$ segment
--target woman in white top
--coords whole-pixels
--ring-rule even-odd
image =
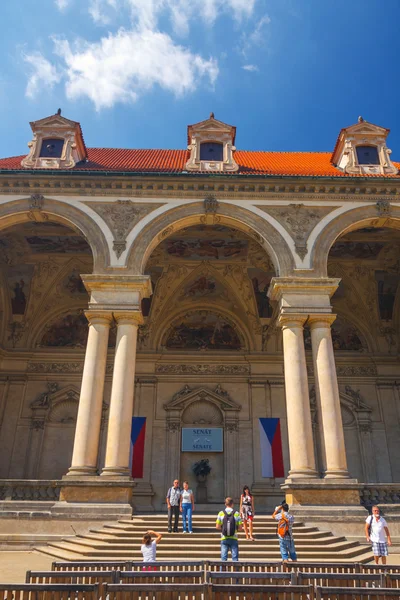
[[[162,534],[160,534],[152,530],[148,530],[146,534],[143,537],[142,541],[141,550],[143,557],[143,563],[151,563],[156,562],[156,548],[158,544],[162,538]],[[144,567],[144,570],[150,570],[150,566],[149,568]],[[155,540],[152,540],[152,536],[155,536]]]
[[[386,557],[388,554],[388,545],[391,546],[392,544],[390,535],[386,520],[380,515],[380,510],[378,506],[372,506],[372,515],[368,516],[366,520],[365,529],[366,538],[368,542],[372,543],[372,550],[374,555],[375,563],[379,564],[379,557],[381,557],[382,564],[386,564]],[[387,543],[386,540],[385,533],[387,537]]]
[[[189,489],[189,485],[187,481],[183,481],[183,491],[181,492],[180,503],[180,510],[182,513],[183,529],[183,533],[187,533],[187,525],[190,534],[193,534],[192,527],[192,513],[194,510],[194,498],[193,493],[191,489]]]

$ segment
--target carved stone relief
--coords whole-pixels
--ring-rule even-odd
[[[257,207],[277,220],[286,230],[291,236],[295,243],[296,252],[303,260],[308,251],[307,242],[309,235],[317,223],[325,216],[338,207],[312,207],[301,204],[290,204],[287,206],[271,206],[258,205]]]
[[[118,200],[115,202],[85,202],[85,204],[97,212],[104,220],[110,228],[114,237],[114,245],[113,247],[118,259],[126,248],[126,237],[136,224],[145,216],[163,205],[163,203],[143,203],[139,202],[135,203],[129,200]]]
[[[250,374],[250,367],[247,365],[230,364],[226,365],[222,364],[156,364],[156,372],[160,374],[181,374],[190,375],[207,374],[230,375],[246,375]]]

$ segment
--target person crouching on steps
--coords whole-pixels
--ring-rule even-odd
[[[284,563],[288,563],[289,555],[292,561],[297,561],[297,556],[292,531],[294,517],[289,512],[289,508],[286,502],[283,502],[280,506],[276,507],[274,512],[272,518],[278,521],[277,531],[280,547],[281,556]]]
[[[152,530],[148,530],[146,534],[143,537],[142,541],[141,550],[143,557],[143,563],[156,563],[156,554],[157,544],[162,540],[162,535]],[[149,565],[143,567],[143,570],[156,570]],[[156,536],[153,541],[152,536]]]

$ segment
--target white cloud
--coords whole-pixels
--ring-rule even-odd
[[[27,97],[34,98],[41,87],[52,88],[55,84],[60,82],[61,76],[56,67],[49,62],[40,52],[34,52],[23,57],[26,63],[30,65],[32,69],[32,72],[28,80],[25,93]]]
[[[247,64],[247,65],[242,66],[242,70],[243,69],[250,72],[254,72],[259,71],[259,68],[255,65],[251,64]]]
[[[185,48],[175,44],[168,35],[152,30],[132,31],[121,29],[115,35],[111,34],[95,43],[84,42],[72,48],[69,41],[54,39],[56,52],[65,62],[66,88],[67,96],[71,99],[87,96],[95,105],[97,110],[106,107],[110,107],[119,102],[134,102],[139,95],[157,85],[179,96],[194,90],[203,78],[207,78],[213,85],[218,75],[218,64],[213,58],[207,60]]]
[[[265,25],[269,25],[271,23],[271,19],[268,15],[264,15],[258,22],[255,28],[252,33],[248,36],[248,40],[251,44],[256,45],[260,45],[264,40],[264,36],[263,29]]]
[[[70,0],[55,0],[55,3],[58,9],[61,11],[65,10],[68,6],[70,2]]]
[[[201,19],[211,27],[220,14],[227,13],[232,15],[234,19],[239,21],[252,16],[256,0],[124,0],[89,0],[89,12],[96,24],[106,24],[112,20],[112,8],[115,13],[114,17],[124,9],[129,9],[133,27],[141,29],[157,29],[161,15],[167,14],[171,21],[175,32],[181,35],[187,35],[189,31],[189,24],[191,20]]]

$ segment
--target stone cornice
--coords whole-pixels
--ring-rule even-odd
[[[179,176],[175,174],[120,174],[112,173],[112,177],[97,172],[90,174],[77,172],[65,174],[60,173],[2,172],[0,176],[0,195],[42,193],[48,196],[67,195],[88,197],[97,196],[111,196],[122,195],[126,197],[149,198],[178,198],[203,199],[206,193],[217,193],[219,199],[283,199],[300,198],[303,202],[327,199],[334,201],[352,201],[357,200],[367,202],[377,198],[395,202],[400,196],[400,179],[366,178],[339,180],[321,177],[307,178],[306,177],[245,175],[229,176],[210,174],[204,176],[183,174]]]

